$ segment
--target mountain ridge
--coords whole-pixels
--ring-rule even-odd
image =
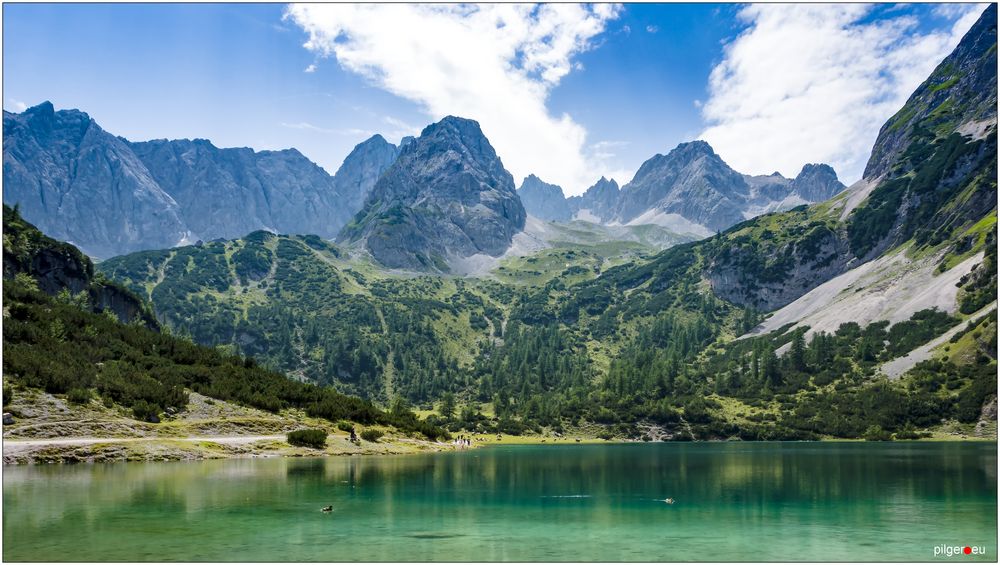
[[[238,237],[259,229],[283,232],[315,233],[332,239],[356,212],[378,177],[398,156],[399,148],[376,135],[357,145],[333,176],[294,149],[256,151],[248,147],[220,148],[207,139],[158,139],[136,142],[106,132],[89,115],[78,110],[56,110],[48,101],[16,114],[4,111],[4,204],[21,206],[22,214],[59,239],[70,241],[94,257],[107,257],[138,250],[168,247],[203,240]],[[95,205],[109,212],[95,215],[86,211]]]

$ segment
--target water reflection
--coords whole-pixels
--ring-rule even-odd
[[[520,447],[420,456],[213,461],[209,462],[20,467],[4,468],[4,560],[91,560],[581,560],[790,559],[788,539],[801,559],[931,559],[923,547],[929,543],[980,543],[996,558],[996,444],[769,444],[694,444]],[[318,510],[332,504],[329,515]]]

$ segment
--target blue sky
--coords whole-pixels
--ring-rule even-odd
[[[974,5],[791,6],[787,5],[640,4],[588,6],[325,6],[170,4],[5,4],[3,8],[3,109],[13,112],[49,99],[58,107],[85,110],[107,130],[132,140],[204,137],[223,147],[248,146],[258,149],[296,148],[333,173],[353,146],[376,132],[395,142],[450,113],[478,119],[518,184],[530,172],[562,185],[568,194],[580,193],[602,174],[626,182],[644,160],[691,139],[707,139],[725,160],[742,172],[795,174],[804,162],[831,162],[846,183],[856,180],[879,127],[953,47],[983,9]]]

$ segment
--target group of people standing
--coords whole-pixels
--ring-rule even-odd
[[[471,447],[472,443],[471,439],[464,436],[460,436],[454,440],[453,444],[461,448]]]

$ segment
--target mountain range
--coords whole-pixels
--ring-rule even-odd
[[[294,149],[257,152],[247,148],[218,148],[205,139],[132,142],[105,132],[91,117],[77,110],[56,111],[46,102],[18,114],[4,112],[4,204],[19,204],[22,215],[56,237],[73,243],[98,259],[137,250],[161,248],[220,238],[234,238],[258,230],[316,235],[354,245],[387,267],[445,272],[478,256],[497,258],[510,249],[515,235],[524,229],[524,212],[546,221],[583,221],[608,226],[658,225],[680,237],[704,237],[759,214],[826,199],[843,189],[831,167],[808,164],[794,180],[774,174],[755,178],[735,172],[703,141],[682,144],[666,155],[657,155],[644,163],[631,182],[620,188],[614,180],[601,179],[582,195],[566,198],[561,189],[530,174],[517,191],[509,190],[508,173],[476,122],[450,116],[426,129],[419,140],[406,136],[397,147],[378,134],[356,146],[333,176]],[[99,215],[88,213],[92,205],[106,211]]]
[[[561,187],[545,183],[533,175],[526,177],[518,191],[529,213],[544,220],[563,221],[575,219],[610,225],[631,225],[654,224],[670,228],[674,231],[705,237],[745,220],[762,214],[826,200],[844,189],[833,169],[825,164],[807,164],[793,180],[776,173],[763,176],[744,175],[732,170],[704,140],[681,144],[666,155],[657,155],[643,163],[631,182],[619,189],[614,180],[602,179],[581,196],[566,198]]]
[[[233,238],[261,229],[278,232],[314,233],[331,239],[351,219],[379,177],[395,160],[400,149],[377,135],[355,147],[333,177],[294,149],[258,152],[247,148],[219,148],[206,140],[156,140],[134,143],[106,132],[85,113],[75,110],[56,110],[47,101],[20,114],[4,112],[3,203],[19,206],[22,215],[53,236],[73,243],[92,256],[102,258],[143,249],[161,248],[219,238]]]
[[[160,324],[193,341],[249,356],[297,380],[326,385],[387,405],[403,400],[430,410],[447,397],[463,407],[433,416],[433,422],[456,430],[516,433],[602,427],[610,436],[652,439],[727,439],[913,438],[931,434],[995,436],[997,353],[997,7],[991,4],[954,50],[882,127],[862,179],[845,190],[827,165],[807,165],[793,180],[777,175],[750,177],[731,170],[705,142],[694,141],[648,160],[624,188],[604,178],[579,197],[564,198],[560,188],[528,176],[518,196],[513,179],[475,121],[449,116],[396,148],[379,139],[358,148],[352,177],[376,182],[353,184],[364,204],[332,242],[322,234],[290,235],[261,230],[230,238],[126,254],[98,263],[96,269],[150,303]],[[11,178],[26,186],[42,177],[46,204],[61,193],[69,203],[77,195],[54,190],[85,177],[86,170],[60,176],[65,157],[77,126],[92,130],[76,111],[38,126],[38,107],[10,118],[13,128],[26,128],[12,147]],[[135,206],[157,202],[183,216],[169,180],[156,180],[147,150],[103,134],[72,162],[86,165],[120,163],[102,172],[128,170]],[[673,239],[665,251],[622,240],[593,241],[594,235],[662,229],[658,221],[675,231],[701,229],[698,240]],[[413,276],[412,271],[442,273],[469,256],[498,261],[481,276]],[[547,247],[510,255],[528,236],[547,230]],[[563,219],[544,225],[531,211],[546,210]],[[152,233],[157,225],[132,223],[128,229]],[[78,219],[66,215],[63,230],[75,230]],[[17,242],[5,236],[5,252]]]

